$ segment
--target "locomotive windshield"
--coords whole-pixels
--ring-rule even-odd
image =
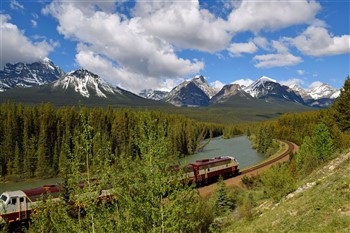
[[[3,203],[7,203],[6,202],[8,198],[6,195],[2,194],[0,198],[3,202]]]

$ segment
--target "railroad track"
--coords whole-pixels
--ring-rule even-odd
[[[286,161],[289,159],[289,155],[298,148],[297,147],[296,145],[288,141],[283,140],[279,140],[283,143],[287,145],[287,149],[279,155],[262,163],[249,168],[245,169],[240,172],[240,175],[233,177],[224,181],[225,183],[228,187],[237,186],[241,185],[241,180],[244,175],[254,175],[258,174],[263,170],[268,168],[274,164],[279,162]],[[208,197],[215,191],[216,187],[216,183],[209,185],[198,189],[200,195],[204,197]]]
[[[283,140],[279,140],[281,141],[287,145],[288,147],[283,153],[267,161],[260,164],[254,166],[250,168],[245,169],[240,172],[241,175],[246,174],[264,167],[272,164],[288,156],[293,152],[295,148],[294,144],[288,141]]]

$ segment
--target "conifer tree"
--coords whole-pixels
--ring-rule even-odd
[[[350,131],[350,76],[348,76],[341,91],[339,98],[337,99],[332,108],[335,110],[333,114],[335,122],[339,125],[339,128],[343,131]]]
[[[230,199],[227,193],[227,188],[221,175],[217,183],[217,187],[214,194],[213,195],[213,201],[214,209],[217,215],[220,215],[228,211],[233,208],[233,203]]]
[[[313,136],[313,144],[314,150],[313,152],[320,162],[323,162],[329,160],[334,151],[333,148],[333,142],[329,131],[327,126],[325,124],[321,123],[317,125],[314,131]]]
[[[36,176],[41,177],[39,178],[45,177],[48,175],[49,167],[48,155],[47,144],[47,128],[45,124],[45,122],[41,123],[38,145],[37,153]]]
[[[16,176],[21,176],[22,170],[22,163],[20,153],[18,142],[16,140],[15,149],[15,155],[13,163],[13,174]]]

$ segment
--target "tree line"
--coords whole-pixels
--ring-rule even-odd
[[[0,175],[9,177],[22,178],[56,176],[64,173],[67,165],[73,155],[81,155],[81,161],[85,161],[84,156],[86,152],[81,150],[81,144],[87,138],[81,138],[85,127],[89,126],[89,133],[84,136],[91,138],[91,149],[92,156],[89,160],[92,165],[100,159],[106,159],[114,164],[116,158],[121,156],[135,158],[143,156],[137,145],[141,139],[142,126],[151,122],[158,126],[162,126],[170,143],[167,149],[172,156],[176,158],[195,153],[204,139],[222,135],[225,127],[219,124],[202,123],[181,116],[146,110],[85,108],[64,107],[56,109],[51,104],[43,104],[39,106],[26,106],[21,104],[5,103],[0,106]],[[154,128],[156,134],[159,128]]]

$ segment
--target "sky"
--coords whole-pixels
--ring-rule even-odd
[[[216,0],[199,1],[195,0],[157,1],[142,0],[138,1],[112,0],[93,1],[71,0],[1,0],[0,13],[1,30],[0,35],[1,56],[0,69],[7,63],[25,62],[29,63],[48,58],[67,72],[81,68],[86,69],[101,76],[107,82],[136,93],[143,89],[171,90],[174,86],[197,75],[203,75],[211,86],[219,88],[226,84],[235,83],[248,84],[262,76],[267,76],[285,85],[296,84],[304,88],[316,86],[323,82],[337,88],[342,87],[346,78],[350,73],[350,28],[349,23],[350,7],[349,0],[316,1],[312,0]]]

